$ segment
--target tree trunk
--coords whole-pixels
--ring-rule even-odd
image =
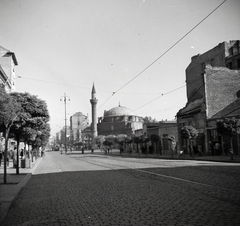
[[[169,139],[168,144],[171,154],[172,159],[173,158],[173,154],[172,141],[170,140]]]
[[[24,141],[23,154],[22,153],[21,159],[25,159],[27,157],[25,156],[26,150],[26,141]],[[21,156],[21,151],[20,154]]]
[[[147,157],[148,155],[148,148],[146,143],[145,141],[146,154]]]
[[[191,146],[192,156],[194,159],[194,152],[192,144],[192,142],[190,140]]]
[[[33,163],[33,145],[31,148],[31,159]],[[62,153],[62,148],[61,150],[61,155]]]
[[[5,138],[5,144],[4,159],[4,184],[7,184],[7,163],[8,147],[8,139],[10,128],[8,128],[6,129]]]
[[[231,160],[233,160],[233,154],[234,154],[232,141],[232,137],[230,137],[230,150]]]
[[[16,174],[19,175],[19,147],[20,139],[18,135],[17,140],[17,163]]]
[[[189,139],[185,139],[187,140],[187,145],[186,150],[187,148],[187,155],[188,153],[191,157],[191,153],[190,146]]]
[[[224,151],[223,138],[223,136],[221,136],[221,155],[225,153],[223,153]]]

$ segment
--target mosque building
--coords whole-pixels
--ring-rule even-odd
[[[136,130],[139,130],[143,128],[143,119],[140,117],[134,114],[129,108],[121,106],[119,102],[119,106],[112,108],[109,111],[105,110],[103,116],[98,118],[98,123],[97,120],[97,103],[98,101],[96,97],[96,90],[94,85],[93,83],[90,102],[92,106],[92,121],[91,126],[90,126],[86,128],[82,131],[82,138],[85,144],[90,144],[94,137],[98,135],[113,135],[124,134],[128,135],[130,134],[134,134]]]
[[[100,135],[107,135],[111,134],[115,135],[122,134],[126,134],[126,135],[135,133],[135,131],[143,128],[143,122],[142,118],[134,114],[129,108],[121,106],[119,102],[119,106],[113,108],[107,111],[105,109],[103,117],[99,117],[98,120],[97,128],[99,136]]]

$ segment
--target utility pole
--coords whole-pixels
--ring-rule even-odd
[[[67,97],[69,102],[70,100],[70,99],[67,95],[66,97],[66,93],[63,94],[65,95],[61,97],[60,101],[62,101],[63,99],[64,103],[65,115],[65,137],[64,135],[65,143],[65,154],[67,151],[67,125],[66,110],[66,105]]]

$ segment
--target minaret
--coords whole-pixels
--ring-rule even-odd
[[[93,84],[91,96],[90,102],[92,106],[92,129],[91,127],[92,131],[92,136],[93,138],[97,136],[97,111],[96,109],[98,100],[96,98],[96,92],[95,87],[93,82]]]

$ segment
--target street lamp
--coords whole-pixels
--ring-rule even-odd
[[[63,94],[65,95],[61,97],[60,101],[64,101],[65,111],[65,138],[64,136],[65,140],[65,154],[67,151],[67,140],[66,142],[67,134],[67,126],[66,111],[66,102],[67,100],[70,101],[70,99],[67,95],[66,97],[66,93]]]

